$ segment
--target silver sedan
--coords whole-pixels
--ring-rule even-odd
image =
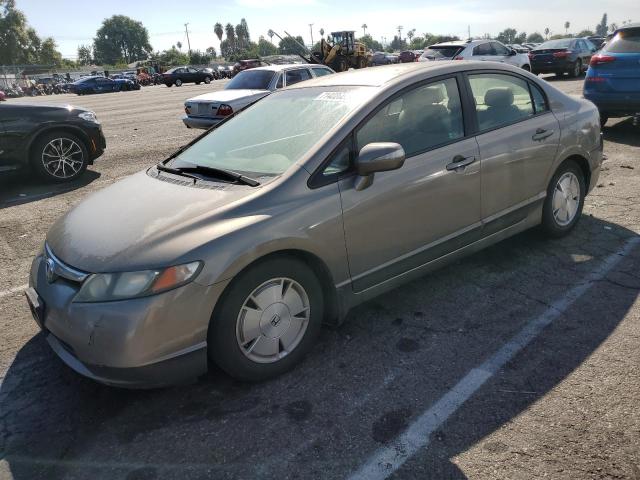
[[[91,195],[55,223],[32,267],[27,297],[35,318],[58,357],[79,373],[108,384],[131,387],[165,385],[205,373],[211,360],[238,379],[259,380],[283,373],[295,365],[311,349],[323,322],[339,324],[353,306],[460,257],[536,225],[553,238],[569,234],[580,218],[585,196],[597,182],[603,155],[598,110],[589,102],[568,96],[524,70],[502,64],[470,61],[403,64],[331,75],[273,93],[162,162]]]

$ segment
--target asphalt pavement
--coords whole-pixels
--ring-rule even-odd
[[[90,193],[161,160],[201,132],[186,129],[180,119],[184,99],[223,87],[224,80],[207,86],[145,87],[141,91],[78,97],[66,95],[20,100],[32,103],[70,103],[95,110],[107,136],[107,151],[78,182],[60,187],[42,184],[25,174],[0,177],[0,479],[8,479],[348,479],[543,479],[640,478],[640,307],[638,300],[640,285],[640,129],[627,120],[611,120],[604,130],[606,159],[598,186],[586,199],[583,216],[573,234],[561,240],[549,240],[535,231],[528,231],[357,307],[340,328],[325,328],[316,347],[300,366],[280,378],[257,384],[238,383],[215,368],[196,382],[162,390],[130,391],[103,386],[74,374],[51,352],[32,318],[22,294],[32,259],[52,222]],[[580,94],[582,80],[547,78],[568,93]]]

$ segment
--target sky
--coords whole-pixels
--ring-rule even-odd
[[[91,44],[94,35],[104,19],[116,14],[123,14],[142,22],[149,32],[153,50],[164,50],[181,41],[184,52],[187,47],[184,23],[188,23],[191,48],[203,50],[212,45],[219,51],[218,41],[213,32],[215,22],[238,24],[243,17],[247,20],[252,41],[272,29],[284,36],[284,30],[295,36],[301,35],[307,44],[311,43],[310,23],[314,41],[318,41],[320,27],[326,31],[355,30],[359,36],[362,32],[361,25],[368,24],[367,32],[380,42],[384,36],[389,42],[397,32],[396,26],[403,26],[403,39],[408,30],[416,28],[416,36],[425,33],[457,35],[466,39],[469,26],[473,37],[487,33],[495,35],[509,26],[528,33],[541,32],[547,27],[554,33],[563,33],[565,20],[571,23],[570,31],[577,32],[586,28],[593,30],[604,12],[608,13],[609,21],[620,24],[626,20],[640,21],[640,0],[543,0],[525,1],[503,0],[343,0],[113,0],[107,1],[67,0],[16,0],[17,7],[25,13],[29,22],[41,37],[52,36],[64,57],[75,58],[79,44]]]

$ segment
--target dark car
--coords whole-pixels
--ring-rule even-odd
[[[602,49],[599,54],[593,56],[585,79],[583,94],[585,98],[593,102],[599,109],[603,126],[609,117],[618,117],[630,115],[640,116],[640,23],[623,26],[616,31],[613,37]]]
[[[128,78],[117,78],[113,80],[120,85],[118,91],[140,90],[141,87],[139,82],[137,80],[133,80]]]
[[[85,77],[71,84],[68,90],[72,93],[75,93],[79,95],[104,93],[120,91],[121,87],[121,84],[109,78],[98,76],[93,76],[91,77]]]
[[[199,84],[203,82],[209,84],[214,79],[214,75],[210,72],[187,66],[175,67],[163,73],[163,83],[170,88],[173,85],[180,86],[184,83],[192,83]]]
[[[606,37],[600,36],[590,36],[586,38],[594,45],[594,46],[598,51],[603,46],[606,41]]]
[[[531,70],[534,74],[549,73],[554,73],[557,75],[568,73],[570,77],[578,77],[587,69],[591,58],[596,49],[594,45],[587,39],[577,38],[568,38],[564,39],[551,40],[543,43],[529,53]]]
[[[416,54],[412,51],[404,51],[400,53],[399,58],[399,62],[402,63],[406,63],[415,62],[417,58]]]
[[[235,64],[234,63],[233,70],[233,76],[240,72],[245,70],[259,67],[263,66],[262,62],[257,59],[249,59],[247,60],[241,60]]]
[[[16,170],[29,167],[47,181],[62,182],[73,180],[80,176],[95,159],[101,156],[107,146],[100,124],[92,111],[68,106],[29,105],[10,103],[0,105],[0,172]]]

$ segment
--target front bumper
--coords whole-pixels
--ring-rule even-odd
[[[94,303],[77,303],[73,301],[80,287],[79,283],[60,278],[48,283],[44,259],[39,255],[33,261],[29,284],[37,294],[42,304],[39,323],[55,353],[76,372],[105,384],[133,388],[149,388],[173,384],[201,375],[207,371],[207,331],[213,308],[226,283],[204,286],[194,282],[158,295],[121,301]]]
[[[102,126],[98,125],[89,129],[88,128],[86,132],[89,138],[89,155],[91,162],[96,159],[100,157],[104,152],[106,148],[106,141],[101,127]]]
[[[223,119],[210,118],[200,117],[196,117],[185,115],[182,119],[183,123],[189,128],[208,129],[220,123]]]

